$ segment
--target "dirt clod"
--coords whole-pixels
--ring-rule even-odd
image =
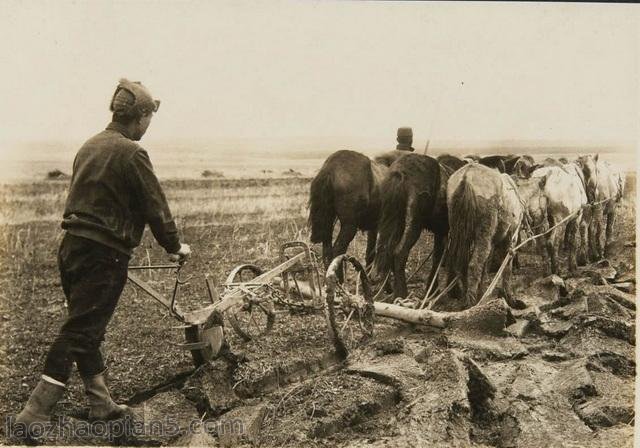
[[[138,421],[147,422],[174,416],[177,430],[170,436],[151,435],[127,439],[92,438],[54,439],[50,444],[99,444],[212,446],[245,443],[263,447],[404,446],[481,446],[536,448],[540,446],[631,447],[634,427],[635,329],[635,296],[627,283],[635,285],[635,253],[622,243],[635,239],[634,204],[626,201],[615,231],[616,247],[609,262],[583,268],[578,277],[543,277],[544,258],[530,246],[523,249],[520,269],[513,276],[514,294],[529,306],[524,310],[511,310],[501,298],[490,297],[475,317],[446,329],[404,324],[386,318],[376,319],[373,340],[344,361],[336,357],[328,338],[323,312],[292,312],[280,306],[272,332],[249,342],[239,339],[227,325],[227,335],[233,352],[247,355],[238,365],[219,360],[194,371],[190,354],[167,342],[184,342],[184,336],[167,313],[134,288],[127,286],[107,333],[104,356],[110,367],[109,382],[115,401],[135,404]],[[180,307],[198,309],[207,303],[203,274],[223,280],[234,266],[250,262],[268,270],[277,264],[279,246],[287,240],[309,240],[305,213],[309,179],[291,177],[277,180],[206,179],[164,182],[171,200],[179,205],[194,192],[236,200],[239,194],[249,194],[252,210],[211,215],[211,206],[198,203],[208,211],[178,215],[181,238],[192,244],[193,256],[183,271],[193,279],[180,292]],[[66,184],[52,181],[29,187],[24,198],[54,189],[56,222],[32,222],[4,227],[0,259],[8,261],[0,272],[4,293],[12,301],[0,301],[0,320],[5,338],[0,342],[2,416],[18,413],[39,377],[46,350],[66,312],[57,276],[56,249],[61,236],[58,221]],[[85,424],[86,400],[79,377],[73,375],[64,399],[55,409],[55,416],[67,416],[77,428]],[[164,252],[147,233],[131,264],[163,261]],[[171,293],[172,278],[165,273],[149,273],[147,280],[164,293]],[[409,272],[431,251],[429,236],[417,245],[410,259]],[[263,200],[283,202],[277,216],[269,215],[258,206]],[[366,237],[358,234],[349,252],[363,260]],[[413,296],[424,297],[424,283],[417,281],[410,286]],[[186,422],[195,422],[194,432],[185,431]],[[0,428],[0,443],[6,443],[5,428]]]
[[[240,399],[236,394],[233,388],[232,372],[229,365],[223,360],[214,360],[216,361],[201,366],[185,383],[181,391],[189,400],[195,403],[200,414],[208,413],[208,415],[217,416],[231,409],[240,403]]]
[[[223,416],[221,420],[225,422],[218,431],[219,442],[223,446],[231,446],[236,445],[241,442],[253,442],[259,439],[262,423],[267,413],[267,409],[265,405],[257,405],[253,406],[244,406],[236,408]]]

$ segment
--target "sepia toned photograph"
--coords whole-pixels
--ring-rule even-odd
[[[636,184],[640,115],[640,9],[634,4],[517,2],[97,0],[0,1],[0,418],[0,446],[351,447],[634,447],[636,370]]]

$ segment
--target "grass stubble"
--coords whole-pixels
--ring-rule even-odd
[[[63,232],[59,225],[69,181],[43,181],[0,186],[0,396],[0,416],[6,416],[19,411],[40,376],[46,352],[66,313],[56,263],[56,254]],[[306,221],[309,178],[282,178],[278,179],[241,179],[171,180],[162,182],[183,239],[192,246],[193,255],[184,270],[190,281],[181,291],[180,303],[185,308],[197,308],[207,304],[203,275],[207,274],[220,284],[232,268],[240,263],[252,263],[268,269],[278,264],[278,251],[281,244],[291,240],[310,240]],[[191,368],[190,355],[173,344],[182,341],[182,333],[172,327],[178,325],[165,310],[131,287],[127,285],[108,331],[105,348],[114,398],[122,400]],[[620,206],[617,232],[635,237],[635,173],[628,174],[627,193]],[[131,264],[163,263],[166,256],[147,231],[141,246],[134,253]],[[59,406],[59,412],[78,413],[84,402],[80,379],[75,372],[69,384],[69,392]],[[431,236],[424,234],[412,254],[408,268],[411,273],[431,248]],[[169,294],[173,280],[164,273],[146,273],[145,278],[158,289]],[[366,235],[358,234],[349,251],[362,260],[366,244]],[[301,338],[310,337],[309,328],[300,328]],[[4,439],[4,427],[0,431],[0,441]],[[303,342],[300,350],[309,349]]]

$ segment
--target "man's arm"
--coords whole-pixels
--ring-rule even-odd
[[[181,247],[176,226],[168,206],[165,195],[153,170],[152,164],[146,151],[138,148],[130,160],[128,168],[128,177],[142,210],[143,215],[158,243],[170,254],[175,254],[179,252]]]

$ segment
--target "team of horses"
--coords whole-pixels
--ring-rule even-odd
[[[455,286],[451,294],[461,299],[463,307],[474,306],[482,295],[483,281],[494,265],[502,261],[516,243],[531,235],[543,234],[537,241],[539,249],[546,252],[550,273],[559,274],[559,248],[561,241],[567,253],[568,271],[573,274],[579,265],[606,257],[612,237],[617,203],[622,199],[625,177],[596,155],[580,156],[575,161],[547,159],[538,164],[528,155],[469,156],[462,158],[447,154],[435,157],[395,150],[371,159],[355,151],[341,150],[329,156],[311,183],[309,205],[312,243],[322,243],[325,268],[333,258],[346,252],[358,230],[367,232],[366,264],[372,279],[380,281],[391,273],[393,281],[393,297],[407,297],[406,264],[411,250],[424,230],[430,231],[434,238],[432,265],[426,284],[437,286],[438,267],[444,264],[448,270],[449,281]],[[524,304],[514,298],[510,283],[512,264],[510,260],[502,270],[502,295],[510,306],[521,309]],[[341,224],[335,241],[333,235],[336,222]]]

